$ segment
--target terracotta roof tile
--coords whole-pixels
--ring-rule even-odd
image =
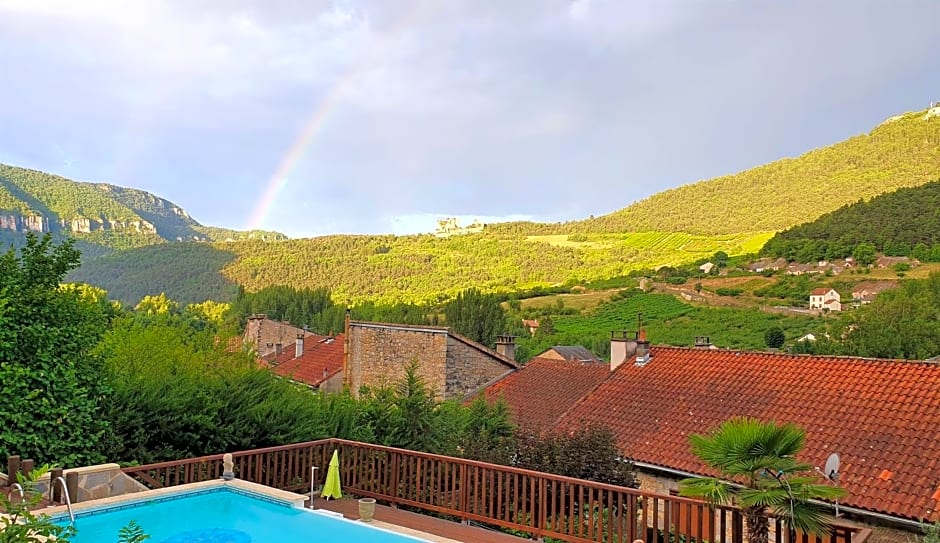
[[[487,391],[488,396],[501,391],[521,420],[545,427],[553,425],[552,417],[574,398],[580,398],[557,422],[564,427],[586,422],[604,423],[613,429],[623,452],[637,461],[694,473],[712,474],[691,452],[688,435],[708,431],[727,419],[738,416],[795,423],[807,430],[807,442],[801,459],[819,467],[833,451],[843,458],[839,482],[848,492],[841,504],[911,519],[937,520],[940,516],[935,510],[940,494],[940,365],[923,362],[656,347],[647,365],[624,364],[605,379],[600,373],[565,372],[563,364],[550,365],[541,361],[514,374]]]
[[[544,358],[533,358],[521,369],[510,374],[491,385],[484,392],[486,399],[492,400],[502,396],[508,403],[514,422],[522,429],[538,431],[553,428],[564,412],[579,399],[583,397],[612,374],[607,364],[573,362]]]
[[[295,357],[297,344],[293,343],[286,346],[280,356],[268,363],[275,374],[315,387],[343,370],[343,350],[344,336],[341,334],[335,337],[310,336],[305,339],[303,354],[299,357]]]

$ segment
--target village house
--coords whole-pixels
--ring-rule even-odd
[[[315,335],[302,328],[283,322],[271,319],[265,314],[255,314],[248,317],[244,334],[242,335],[240,348],[253,347],[260,358],[280,355],[285,347],[293,344],[298,335],[310,337]]]
[[[715,266],[715,264],[711,262],[707,262],[699,266],[699,270],[706,275],[711,273]]]
[[[343,373],[343,385],[356,396],[362,387],[387,385],[404,379],[406,367],[413,363],[417,365],[417,372],[437,397],[442,399],[459,398],[475,393],[488,384],[518,368],[514,359],[515,345],[513,336],[499,336],[496,351],[463,336],[446,327],[392,324],[355,321],[347,320],[345,335],[346,351]]]
[[[656,346],[641,337],[617,336],[612,341],[610,366],[538,358],[489,386],[484,392],[491,400],[501,396],[507,403],[513,420],[522,428],[541,432],[552,428],[571,429],[596,423],[612,429],[619,449],[637,465],[642,490],[675,494],[680,480],[691,475],[717,475],[692,453],[688,436],[709,431],[730,418],[744,416],[770,421],[793,423],[806,430],[806,446],[800,459],[820,469],[834,451],[843,458],[838,483],[848,492],[838,505],[845,518],[874,527],[871,541],[901,541],[921,528],[919,522],[940,520],[940,465],[933,461],[940,453],[940,365],[924,362]],[[895,387],[885,385],[886,374],[894,383],[916,383],[916,394],[899,394]]]
[[[604,361],[585,347],[579,346],[554,346],[537,356],[543,358],[572,362],[592,363],[604,363]]]
[[[293,344],[265,362],[275,374],[324,392],[341,392],[343,385],[343,370],[345,337],[341,334],[337,337],[299,334]]]
[[[809,305],[810,309],[817,309],[827,311],[842,311],[840,294],[834,289],[827,287],[820,287],[811,291],[809,298]]]
[[[916,259],[912,259],[905,256],[885,256],[883,255],[878,257],[875,263],[876,267],[881,269],[890,268],[895,265],[900,264],[908,264],[912,269],[920,265],[920,261]]]
[[[522,319],[522,325],[528,330],[530,334],[534,337],[539,328],[539,321],[535,319]]]
[[[352,321],[347,318],[344,333],[336,336],[321,336],[296,328],[294,341],[285,345],[278,343],[277,349],[259,357],[261,363],[280,376],[325,392],[337,392],[347,388],[356,397],[362,387],[373,387],[390,385],[404,378],[407,365],[417,364],[417,372],[438,398],[459,398],[478,392],[482,387],[518,368],[514,359],[515,337],[500,336],[495,351],[452,331],[448,327],[407,325]],[[259,324],[250,320],[245,334],[254,333]]]
[[[890,281],[869,281],[855,284],[852,291],[852,297],[854,301],[860,304],[868,304],[872,302],[878,294],[888,289],[895,288],[897,283]]]
[[[766,271],[777,271],[786,268],[788,261],[783,258],[774,259],[764,258],[750,264],[748,267],[749,270],[756,273],[762,273]]]

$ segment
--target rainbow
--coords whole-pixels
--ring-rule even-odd
[[[322,131],[331,113],[335,111],[347,89],[359,76],[370,68],[388,40],[400,33],[420,15],[425,4],[421,1],[417,1],[384,33],[376,38],[371,46],[366,52],[336,83],[315,107],[309,119],[303,126],[297,138],[287,149],[267,183],[255,208],[248,221],[247,229],[261,229],[281,194],[287,185],[288,176],[309,147],[316,135]]]

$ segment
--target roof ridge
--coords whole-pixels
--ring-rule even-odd
[[[710,348],[706,349],[684,346],[674,346],[661,344],[651,346],[651,355],[653,350],[664,350],[662,349],[689,351],[697,351],[705,353],[733,353],[764,356],[780,358],[794,358],[848,361],[895,363],[915,365],[920,364],[935,365],[935,363],[928,360],[914,359],[886,358],[831,354],[816,354],[781,352],[772,352],[742,349],[720,348]]]

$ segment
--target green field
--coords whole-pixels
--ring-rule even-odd
[[[520,338],[520,347],[531,357],[555,345],[584,345],[599,354],[609,355],[609,332],[616,330],[637,330],[638,315],[642,314],[643,324],[652,343],[679,346],[693,346],[695,336],[710,336],[712,344],[722,348],[747,349],[765,349],[764,334],[767,329],[777,326],[784,330],[789,343],[809,332],[818,331],[825,325],[823,319],[807,316],[788,316],[751,309],[693,306],[667,294],[643,293],[639,291],[623,291],[627,298],[602,304],[595,310],[583,314],[553,317],[553,323],[558,333],[544,338]]]

